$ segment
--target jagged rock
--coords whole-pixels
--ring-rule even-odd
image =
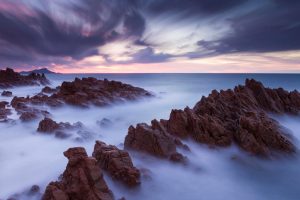
[[[112,192],[109,189],[103,177],[101,169],[94,158],[88,157],[86,152],[84,148],[78,147],[76,148],[71,148],[64,152],[65,157],[67,157],[69,161],[60,181],[55,182],[51,182],[47,187],[42,199],[45,200],[70,200],[74,199],[79,200],[112,200],[113,198]]]
[[[97,162],[102,169],[108,171],[113,178],[117,180],[119,180],[125,183],[126,185],[131,186],[135,186],[140,184],[140,173],[138,169],[134,167],[132,161],[128,152],[123,150],[118,149],[116,146],[111,145],[107,145],[104,143],[100,141],[96,141],[96,143],[94,147],[93,157],[95,157],[97,161]]]
[[[163,158],[167,158],[173,161],[180,162],[185,162],[185,158],[181,154],[177,152],[176,145],[176,140],[172,136],[168,134],[160,124],[160,123],[155,120],[152,121],[152,127],[144,123],[140,124],[135,127],[131,126],[129,127],[128,134],[125,139],[125,148],[131,149],[148,153],[154,156]],[[177,158],[181,157],[178,155],[180,154],[182,159],[174,159],[175,157]]]
[[[12,92],[10,91],[3,91],[1,94],[1,96],[10,97],[12,96]]]
[[[24,76],[14,71],[13,69],[8,68],[5,70],[0,70],[0,88],[7,88],[15,86],[19,86],[36,85],[45,85],[49,83],[49,82],[45,76],[46,75],[42,74],[32,73],[26,76]]]
[[[47,117],[50,115],[48,111],[43,110],[33,107],[30,104],[29,106],[30,99],[29,97],[23,98],[25,97],[14,97],[11,102],[11,106],[16,110],[19,115],[20,113],[20,120],[25,121],[25,122],[35,120],[40,118]]]
[[[130,85],[115,81],[109,81],[106,79],[102,80],[98,80],[94,78],[83,78],[81,79],[77,78],[72,82],[63,82],[58,92],[53,95],[52,94],[52,98],[57,98],[63,101],[68,104],[79,106],[85,106],[88,104],[92,104],[98,106],[103,106],[108,105],[112,103],[119,102],[126,100],[135,100],[141,97],[148,97],[153,95],[141,88],[135,87]]]
[[[102,80],[98,80],[94,78],[85,78],[81,79],[77,78],[72,82],[63,82],[62,85],[54,89],[47,87],[44,88],[41,93],[31,97],[15,97],[12,102],[12,105],[18,104],[27,105],[47,105],[51,107],[56,107],[61,106],[65,103],[70,105],[84,107],[88,106],[90,104],[97,106],[106,106],[115,103],[127,101],[132,101],[142,97],[150,97],[154,96],[147,91],[143,89],[119,82],[115,81]],[[45,95],[44,93],[52,93],[52,95],[50,96]]]
[[[247,152],[259,156],[271,156],[275,152],[291,153],[295,151],[295,147],[277,122],[269,117],[266,113],[271,112],[278,114],[284,113],[291,114],[298,114],[300,110],[300,93],[297,91],[288,92],[281,88],[277,89],[266,88],[259,82],[247,79],[244,86],[237,86],[233,90],[219,91],[213,90],[209,97],[204,97],[191,109],[187,107],[183,110],[172,110],[169,120],[160,120],[160,127],[156,126],[138,125],[137,128],[130,127],[125,140],[125,146],[131,147],[137,150],[141,150],[153,154],[161,154],[161,151],[156,152],[157,146],[162,146],[157,144],[159,140],[148,137],[151,135],[159,135],[159,130],[163,130],[164,134],[169,135],[168,138],[177,137],[184,139],[191,138],[198,142],[214,146],[226,147],[234,143]],[[174,154],[171,159],[180,159],[181,156]],[[169,143],[164,143],[165,148],[169,147]],[[171,145],[172,149],[174,149],[174,145]],[[171,142],[171,139],[166,140]],[[156,130],[155,134],[153,130]],[[169,153],[163,153],[164,155]]]

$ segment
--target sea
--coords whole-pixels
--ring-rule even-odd
[[[150,123],[152,119],[168,119],[171,109],[183,109],[187,106],[191,108],[200,100],[202,96],[207,96],[212,90],[231,89],[240,84],[244,84],[246,78],[253,78],[263,83],[266,87],[275,88],[281,87],[289,91],[296,90],[300,91],[300,74],[47,74],[47,78],[51,81],[51,87],[59,86],[63,81],[71,81],[78,77],[92,77],[103,79],[115,80],[141,87],[155,94],[154,98],[144,99],[139,101],[113,105],[108,107],[97,107],[81,108],[66,106],[56,108],[42,107],[51,113],[51,118],[57,122],[82,123],[88,133],[83,141],[72,138],[60,139],[53,136],[37,133],[38,121],[34,121],[26,123],[20,121],[18,114],[14,112],[8,117],[14,120],[6,123],[0,123],[0,199],[6,199],[13,195],[27,190],[33,185],[39,185],[42,193],[49,182],[56,181],[63,172],[68,160],[63,156],[63,152],[71,147],[85,147],[90,157],[96,140],[100,140],[123,149],[124,139],[127,134],[129,126],[139,123]],[[128,188],[117,182],[113,181],[109,175],[105,173],[104,178],[117,199],[124,197],[128,200],[220,200],[228,199],[235,200],[300,200],[300,155],[271,159],[262,159],[254,157],[243,152],[234,145],[227,148],[210,148],[205,145],[186,140],[191,150],[187,155],[189,162],[187,166],[176,164],[136,152],[130,151],[135,167],[148,170],[148,176],[143,176],[141,186],[136,188]],[[294,144],[300,148],[300,117],[287,115],[281,116],[272,115],[292,136]],[[31,96],[40,92],[43,86],[31,86],[29,87],[17,87],[9,89],[16,96]],[[110,126],[100,126],[99,122],[105,118],[112,122]],[[11,97],[0,97],[0,101],[11,101]],[[34,199],[36,198],[24,195],[20,199]]]

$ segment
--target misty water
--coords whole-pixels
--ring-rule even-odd
[[[53,87],[60,85],[64,81],[71,81],[76,77],[91,76],[101,79],[117,80],[141,87],[154,93],[156,97],[135,102],[116,105],[104,108],[92,107],[85,109],[66,106],[60,108],[52,109],[45,107],[51,114],[51,118],[58,122],[83,123],[83,131],[74,133],[74,137],[63,139],[37,133],[38,121],[23,123],[18,119],[18,115],[14,113],[8,117],[17,120],[6,123],[0,123],[0,199],[5,199],[14,194],[27,190],[33,185],[40,185],[42,192],[50,181],[55,181],[65,169],[68,160],[62,155],[64,151],[71,147],[84,146],[91,156],[96,139],[123,148],[123,143],[129,126],[144,122],[148,123],[153,119],[168,118],[172,108],[182,109],[187,106],[192,107],[200,100],[203,95],[208,95],[212,89],[225,89],[232,88],[238,84],[243,84],[246,78],[254,78],[263,82],[265,86],[273,88],[282,87],[288,90],[300,89],[300,75],[234,74],[106,74],[90,74],[86,75],[74,74],[71,75],[47,75]],[[269,160],[262,160],[242,152],[236,147],[212,149],[204,145],[197,144],[191,141],[185,141],[191,149],[190,153],[185,152],[190,162],[187,166],[172,163],[135,152],[130,152],[135,165],[139,168],[149,169],[151,178],[143,176],[141,187],[134,189],[127,189],[119,183],[111,180],[110,176],[105,175],[105,179],[117,199],[123,197],[129,200],[153,200],[179,199],[196,200],[221,200],[225,199],[264,200],[268,199],[279,200],[300,200],[300,159],[298,155]],[[273,116],[285,127],[292,136],[295,144],[300,148],[300,117],[282,116]],[[11,89],[14,95],[19,96],[34,95],[41,91],[42,87],[20,87]],[[100,126],[99,122],[104,118],[111,120],[112,124],[106,127]],[[0,101],[11,101],[9,97],[0,97]],[[78,137],[84,138],[79,141],[74,138]]]

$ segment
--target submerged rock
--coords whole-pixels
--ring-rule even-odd
[[[266,112],[272,112],[278,114],[286,113],[289,114],[298,114],[300,110],[300,94],[298,91],[288,92],[281,88],[277,89],[272,89],[266,88],[259,82],[247,79],[244,86],[238,86],[233,90],[219,91],[213,90],[209,97],[204,97],[197,103],[193,109],[187,108],[183,110],[172,110],[169,120],[162,120],[154,125],[138,124],[137,128],[130,127],[125,140],[125,146],[138,150],[143,151],[156,155],[169,156],[170,152],[174,152],[175,145],[170,142],[172,137],[178,137],[182,139],[186,139],[191,138],[197,142],[214,146],[224,147],[229,146],[234,143],[240,147],[245,151],[258,156],[271,156],[275,152],[279,152],[290,153],[295,152],[295,147],[277,122],[268,116]],[[182,159],[179,155],[173,155],[172,159]]]
[[[103,177],[101,169],[94,158],[88,157],[86,152],[84,148],[79,147],[75,148],[71,148],[64,152],[65,157],[67,157],[69,161],[60,181],[55,182],[51,182],[47,187],[45,192],[42,198],[44,200],[69,200],[73,199],[80,200],[110,200],[114,199],[112,193],[109,189]]]
[[[95,157],[97,161],[97,162],[102,169],[108,171],[113,178],[117,180],[119,180],[125,183],[126,185],[131,186],[135,186],[140,184],[140,173],[138,169],[134,167],[132,161],[128,152],[123,150],[118,149],[117,147],[112,145],[108,145],[100,141],[96,141],[96,143],[94,147],[93,157]]]
[[[49,83],[49,82],[45,76],[46,75],[42,74],[32,73],[26,76],[24,76],[14,71],[13,69],[8,68],[5,70],[0,70],[0,88],[7,88],[15,86],[19,86],[38,85],[45,85]]]
[[[1,101],[0,104],[0,123],[2,120],[2,122],[7,120],[7,116],[11,114],[11,110],[5,107],[8,105],[8,102],[4,101]]]
[[[25,122],[34,120],[45,117],[47,117],[51,114],[48,111],[44,110],[42,110],[31,105],[28,103],[31,101],[29,97],[23,98],[25,97],[14,97],[11,102],[11,106],[16,110],[19,115],[20,113],[20,120]]]
[[[10,91],[3,91],[1,94],[1,96],[10,97],[12,96],[12,92]]]

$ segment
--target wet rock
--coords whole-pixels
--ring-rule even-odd
[[[46,75],[42,74],[32,73],[26,76],[24,74],[24,76],[14,71],[13,69],[8,68],[5,70],[0,70],[0,88],[7,88],[17,86],[37,85],[45,85],[49,83],[49,82],[45,76]]]
[[[10,97],[12,96],[12,92],[10,91],[3,91],[1,94],[1,96]]]
[[[97,162],[102,169],[108,171],[113,178],[114,179],[119,180],[126,184],[128,186],[135,186],[140,184],[140,173],[138,169],[134,167],[132,161],[128,152],[123,150],[118,149],[117,147],[112,145],[108,145],[100,141],[96,141],[96,143],[94,147],[93,157],[95,157],[97,161]]]
[[[42,199],[45,200],[71,200],[69,199],[84,200],[88,199],[91,200],[112,200],[113,198],[112,192],[109,189],[103,177],[101,169],[94,158],[88,157],[86,152],[84,148],[78,147],[68,149],[64,154],[68,159],[69,161],[60,181],[55,182],[51,182],[47,187]]]
[[[31,186],[31,188],[20,193],[17,193],[9,197],[8,200],[14,200],[31,199],[40,199],[42,195],[40,191],[40,187],[38,185],[35,185]]]
[[[171,141],[170,138],[175,137],[183,139],[192,139],[200,143],[206,144],[212,147],[224,147],[229,146],[234,143],[247,152],[254,155],[267,157],[272,156],[275,152],[288,153],[295,152],[295,147],[277,122],[268,116],[267,112],[279,114],[285,113],[290,114],[298,114],[300,110],[300,95],[298,91],[288,92],[281,88],[275,89],[265,88],[263,84],[252,79],[247,79],[244,86],[238,86],[231,90],[222,90],[219,92],[214,89],[208,97],[204,97],[191,109],[187,107],[183,110],[172,110],[168,120],[160,120],[160,123],[152,124],[152,127],[145,125],[140,125],[136,128],[130,127],[125,140],[125,146],[153,154],[172,155],[166,151],[157,151],[157,143],[162,139],[152,139],[153,135],[158,135],[163,132],[170,139],[162,141]],[[181,155],[174,154],[169,158],[175,161],[181,159]],[[168,147],[169,143],[165,142],[164,146]],[[171,145],[172,152],[175,145]],[[177,142],[181,141],[177,139]]]
[[[176,155],[180,154],[177,152],[175,139],[170,135],[163,129],[159,129],[158,123],[155,119],[152,123],[152,127],[146,124],[139,124],[135,127],[131,126],[129,127],[128,134],[125,139],[125,148],[131,149],[151,154],[151,155],[172,160],[176,160],[172,158]],[[184,162],[183,158],[180,162]]]
[[[97,123],[100,127],[107,128],[113,125],[112,121],[106,118],[104,118],[100,121],[97,121]]]
[[[26,122],[38,119],[45,117],[47,117],[51,114],[48,111],[42,110],[33,106],[28,102],[30,102],[30,98],[28,97],[14,97],[11,102],[11,106],[16,110],[19,115],[20,113],[20,120],[24,122]]]
[[[43,88],[42,91],[43,93],[50,94],[57,92],[59,89],[60,88],[51,88],[48,86],[47,86]]]
[[[10,115],[11,114],[11,110],[6,108],[6,107],[8,104],[8,102],[2,101],[0,103],[0,122],[4,122],[8,120],[7,118],[9,114]]]

